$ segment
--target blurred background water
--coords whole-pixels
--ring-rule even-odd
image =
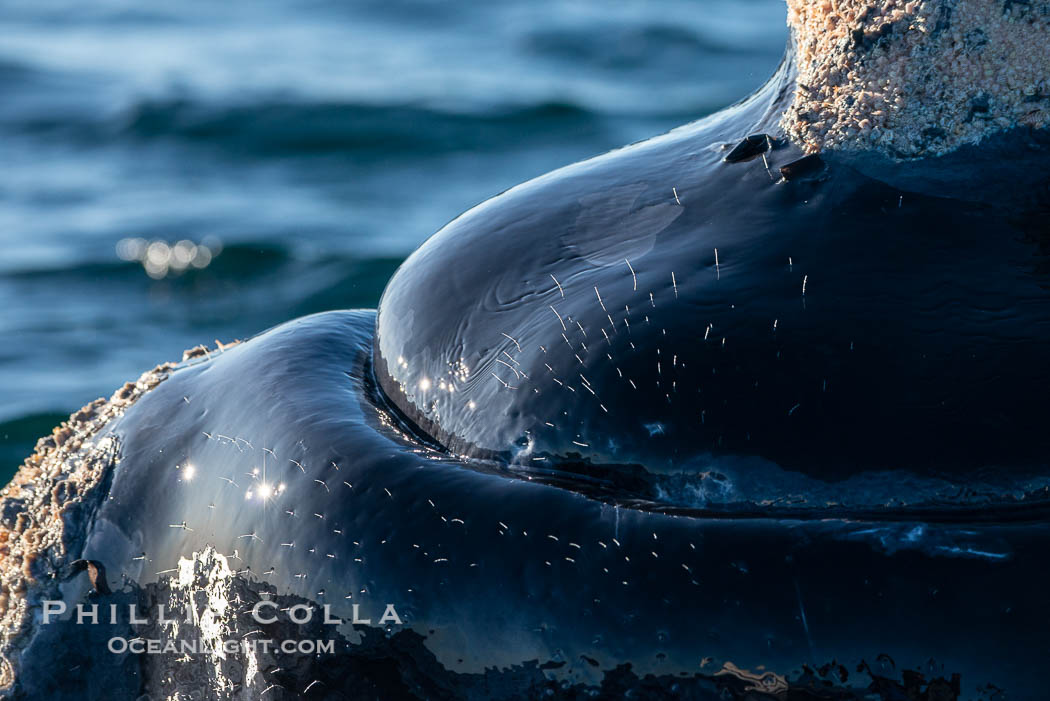
[[[0,6],[0,411],[0,477],[5,483],[39,438],[80,406],[197,344],[244,338],[282,321],[330,308],[375,307],[385,283],[401,260],[444,223],[479,202],[536,175],[697,119],[748,94],[774,71],[787,37],[782,0],[357,0],[259,0],[152,2],[129,0],[5,0]]]

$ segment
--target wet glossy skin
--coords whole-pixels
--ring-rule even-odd
[[[746,162],[723,163],[727,145],[770,125],[789,72],[750,101],[722,115],[523,185],[457,219],[418,251],[392,279],[378,313],[335,312],[292,321],[206,361],[189,364],[147,394],[111,427],[122,455],[82,556],[106,563],[114,587],[121,574],[143,585],[168,576],[180,558],[211,544],[249,575],[348,615],[353,602],[376,614],[391,602],[447,669],[470,672],[537,661],[565,679],[591,681],[624,661],[643,673],[717,671],[723,663],[784,674],[834,659],[850,665],[888,653],[903,667],[937,660],[936,674],[965,673],[966,694],[991,681],[1022,698],[1039,697],[1050,615],[1043,578],[1050,535],[1046,517],[1050,287],[1039,198],[1006,209],[976,198],[940,199],[867,178],[839,160],[779,184],[779,168],[801,156],[787,146]],[[86,583],[68,585],[74,600]]]
[[[338,312],[293,321],[214,358],[179,371],[141,400],[114,426],[123,454],[84,556],[105,562],[116,587],[122,574],[142,584],[158,580],[188,554],[211,543],[254,577],[348,615],[351,602],[378,613],[391,602],[447,667],[462,672],[534,661],[567,663],[555,673],[586,681],[627,660],[640,672],[697,672],[702,657],[714,658],[705,671],[716,671],[724,661],[786,673],[805,663],[870,660],[885,652],[903,666],[923,664],[930,657],[974,683],[986,680],[1025,689],[1049,639],[1044,622],[1050,614],[1041,577],[1050,532],[1043,523],[924,524],[913,521],[724,519],[666,515],[601,503],[567,490],[422,450],[387,424],[367,385],[372,313]]]
[[[1047,274],[1045,203],[972,202],[969,194],[983,195],[982,168],[970,162],[971,191],[964,197],[935,197],[862,176],[842,157],[824,156],[824,167],[784,183],[779,168],[800,156],[786,145],[745,162],[725,163],[726,150],[754,128],[774,88],[733,112],[547,175],[467,212],[432,238],[400,268],[385,291],[377,325],[377,375],[387,396],[408,418],[454,453],[487,457],[536,468],[564,467],[603,476],[637,464],[652,474],[726,471],[741,488],[787,471],[829,482],[889,471],[945,480],[958,487],[985,479],[1003,490],[1027,489],[1028,478],[1045,474],[1050,446],[1045,398],[1050,386],[1050,278]],[[888,489],[853,503],[915,502],[925,496]],[[884,175],[903,181],[944,166],[910,163]],[[780,486],[756,497],[777,499]]]

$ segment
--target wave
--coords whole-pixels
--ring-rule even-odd
[[[568,103],[550,103],[520,108],[499,109],[484,113],[459,113],[409,105],[393,106],[334,102],[324,103],[272,102],[220,107],[185,101],[144,102],[129,113],[123,132],[142,137],[173,136],[186,140],[220,143],[259,153],[362,152],[369,151],[378,154],[410,153],[414,155],[474,148],[491,143],[495,139],[515,137],[543,126],[563,128],[585,127],[597,120],[593,112]]]
[[[217,103],[191,98],[167,98],[141,101],[109,117],[73,111],[37,113],[5,120],[4,130],[19,134],[68,139],[86,146],[124,141],[166,141],[216,148],[235,154],[273,157],[302,154],[340,154],[388,159],[468,151],[481,151],[513,145],[550,147],[552,140],[575,140],[627,122],[654,121],[656,131],[708,114],[717,104],[698,105],[696,109],[633,114],[611,114],[574,103],[553,101],[523,105],[485,105],[456,110],[409,104],[393,105],[343,101],[299,101],[292,99],[268,99],[238,103]]]
[[[7,58],[0,57],[0,87],[5,88],[9,88],[12,84],[18,82],[27,82],[31,79],[38,77],[39,71],[30,65]]]
[[[756,48],[752,43],[726,35],[717,38],[696,32],[688,28],[662,24],[646,24],[595,28],[591,26],[539,30],[529,35],[525,43],[527,50],[543,59],[571,62],[575,65],[583,64],[598,68],[632,71],[666,71],[670,68],[709,60],[730,54],[749,55],[756,53]],[[758,51],[765,53],[763,45]]]
[[[204,269],[187,268],[158,280],[151,278],[139,261],[118,259],[95,261],[71,260],[61,266],[17,269],[0,274],[0,282],[12,283],[24,295],[40,289],[83,290],[86,295],[98,295],[107,290],[132,295],[162,288],[174,294],[184,293],[194,298],[206,293],[210,305],[236,304],[243,314],[259,313],[265,316],[272,311],[272,304],[257,296],[280,301],[281,318],[290,318],[325,310],[342,308],[375,307],[384,286],[403,258],[395,256],[364,256],[334,252],[307,258],[296,254],[290,247],[275,243],[250,241],[226,244]],[[147,297],[125,297],[129,316],[138,302],[144,304],[143,315],[148,313]]]
[[[389,106],[344,102],[263,101],[244,104],[215,104],[189,99],[145,100],[102,122],[88,115],[64,114],[28,117],[8,127],[26,133],[64,135],[83,141],[109,141],[122,138],[145,139],[166,139],[219,145],[229,149],[268,154],[326,152],[373,152],[377,154],[435,152],[475,147],[499,137],[509,138],[540,126],[584,127],[597,120],[594,114],[575,105],[555,103],[477,113],[458,113],[411,105]]]

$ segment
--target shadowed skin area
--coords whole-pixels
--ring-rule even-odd
[[[104,563],[113,590],[123,577],[141,587],[165,580],[182,559],[211,545],[247,578],[350,618],[353,604],[374,621],[393,603],[408,630],[418,633],[444,670],[460,675],[533,662],[574,690],[629,662],[639,674],[717,673],[756,680],[736,697],[774,697],[796,682],[804,665],[873,663],[880,654],[932,677],[963,673],[962,691],[944,698],[990,698],[989,682],[1019,698],[1042,697],[1050,615],[1043,579],[1050,529],[1047,525],[1050,302],[1045,183],[1025,180],[1024,159],[1044,155],[1036,136],[1021,133],[900,174],[888,163],[829,155],[810,161],[777,137],[774,126],[794,76],[789,62],[756,96],[709,119],[526,183],[466,213],[432,238],[394,274],[377,312],[333,312],[292,321],[206,360],[187,362],[105,429],[119,444],[119,456],[79,557]],[[744,136],[769,131],[768,151],[725,161]],[[1018,168],[1011,195],[990,197],[1001,171]],[[22,684],[30,688],[48,673],[24,654]],[[69,602],[90,586],[83,576],[65,585]],[[841,684],[863,690],[872,680],[862,673]]]
[[[394,603],[406,626],[426,635],[426,645],[449,670],[473,672],[535,660],[555,663],[556,671],[575,682],[629,661],[639,673],[697,672],[702,658],[713,657],[711,673],[725,662],[787,674],[806,662],[856,661],[887,653],[901,665],[935,659],[940,675],[964,669],[966,682],[992,681],[1020,691],[1037,682],[1049,611],[1041,579],[1048,533],[1042,522],[966,524],[885,521],[692,518],[608,505],[558,487],[516,478],[495,466],[485,470],[420,447],[388,423],[369,386],[371,312],[333,312],[288,323],[213,359],[183,368],[137,403],[112,429],[123,445],[108,499],[99,510],[83,557],[105,561],[115,586],[122,575],[142,585],[162,579],[179,558],[213,544],[246,575],[307,600],[331,604],[333,612],[349,619],[353,602],[375,621],[386,603]],[[263,484],[285,486],[267,498],[258,497]],[[87,589],[86,577],[69,585]]]

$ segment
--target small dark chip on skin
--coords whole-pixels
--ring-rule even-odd
[[[823,168],[824,162],[818,154],[811,154],[780,167],[780,171],[783,178],[788,181],[806,176],[819,171]]]
[[[737,144],[724,158],[724,162],[729,163],[736,163],[752,159],[769,150],[771,146],[771,137],[766,134],[755,134],[747,137]]]
[[[82,559],[74,561],[71,565],[70,577],[74,576],[86,570],[90,581],[96,593],[104,595],[112,593],[106,580],[105,569],[104,565],[100,562],[95,560],[87,560]]]

